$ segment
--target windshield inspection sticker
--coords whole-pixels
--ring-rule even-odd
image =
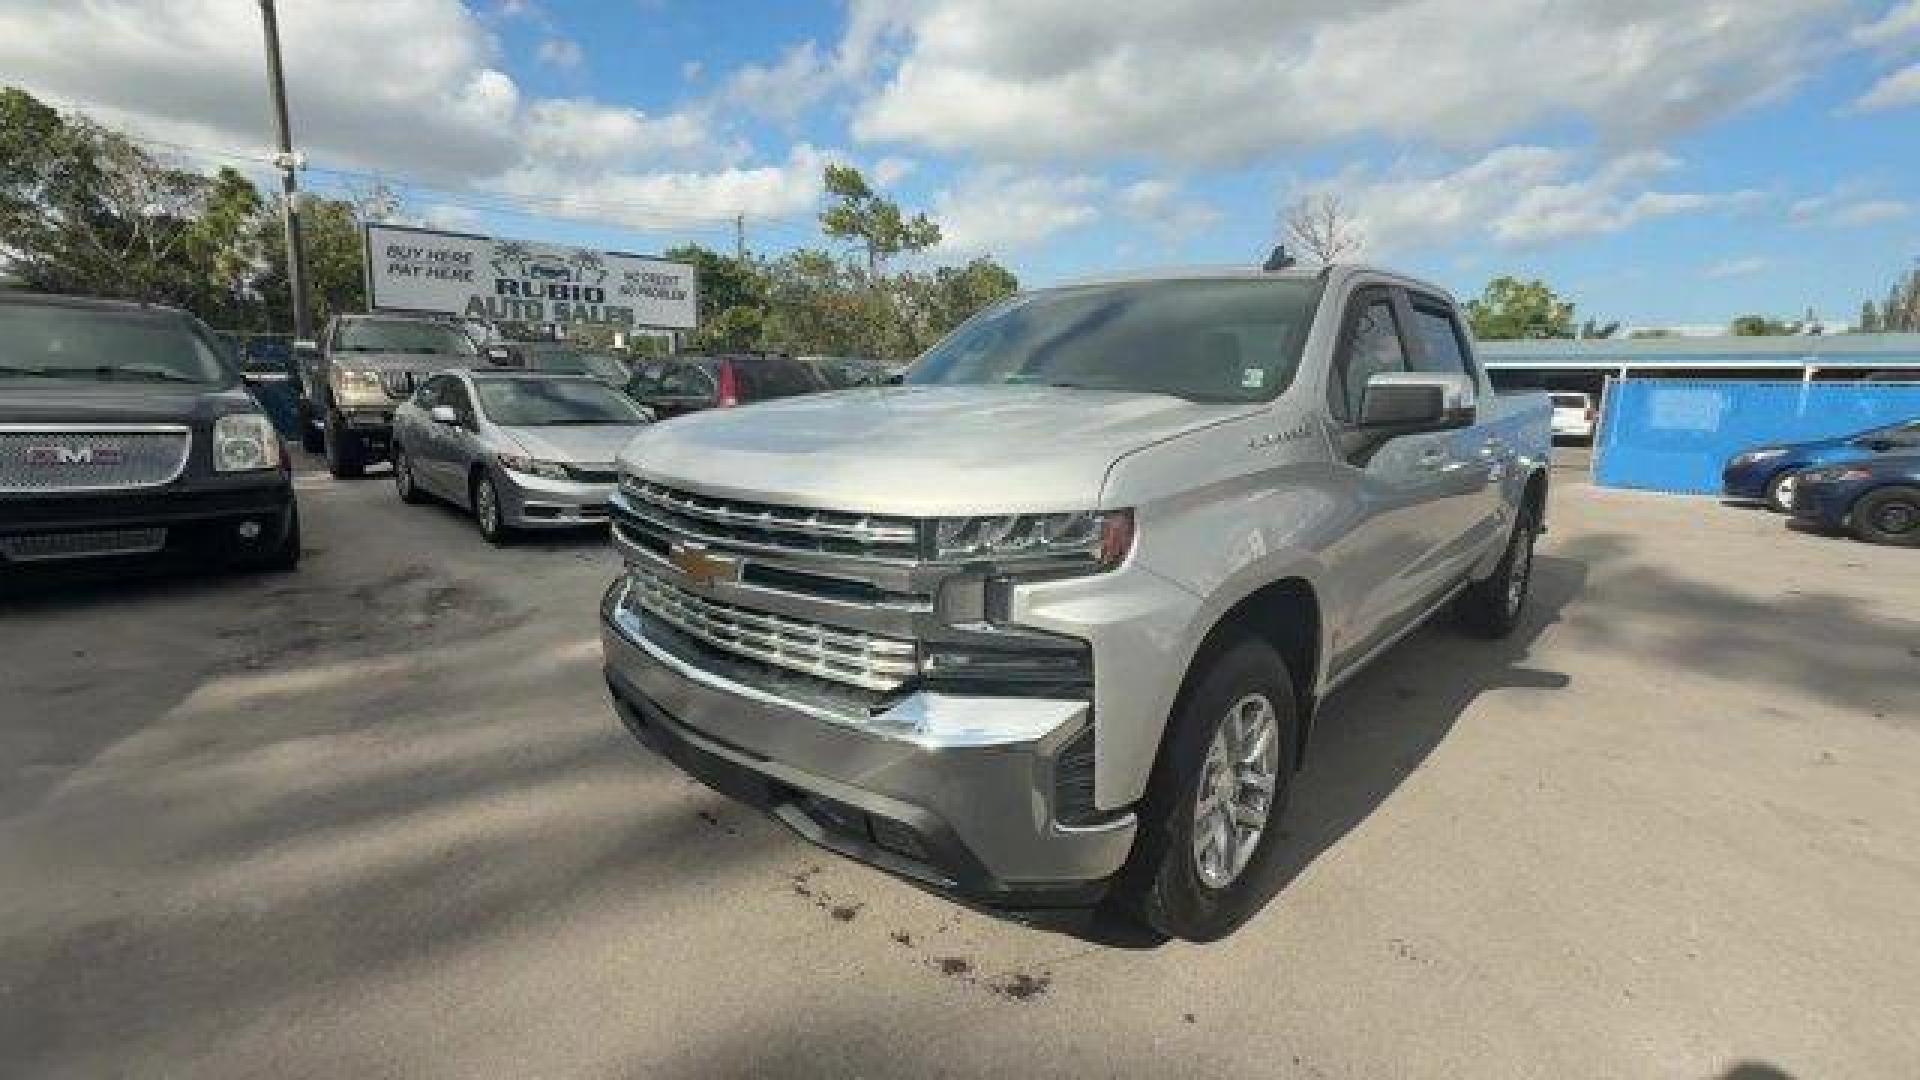
[[[1245,389],[1259,390],[1264,386],[1265,372],[1263,368],[1245,368],[1243,370],[1241,386]]]

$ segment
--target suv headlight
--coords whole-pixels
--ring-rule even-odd
[[[388,399],[379,371],[336,368],[331,371],[330,382],[336,399],[339,404],[347,406],[384,404]]]
[[[934,529],[935,557],[942,561],[980,561],[1015,564],[1026,562],[1056,563],[1107,571],[1123,563],[1132,546],[1134,534],[1133,512],[1125,509],[1100,512],[1012,515],[992,515],[937,519]]]
[[[218,472],[254,471],[278,468],[281,462],[280,446],[277,432],[265,416],[257,413],[239,413],[219,417],[214,423],[212,441],[214,470]]]
[[[567,480],[571,477],[566,466],[561,463],[510,454],[498,454],[495,459],[505,469],[509,471],[554,480]]]

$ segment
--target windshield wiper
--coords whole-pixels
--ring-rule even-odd
[[[0,377],[37,377],[41,378],[56,377],[54,372],[48,368],[36,366],[0,365]]]
[[[71,379],[90,378],[105,381],[121,378],[135,378],[153,381],[199,383],[205,380],[154,367],[119,365],[98,365],[87,367],[55,367],[0,365],[0,377],[32,377],[54,379]]]

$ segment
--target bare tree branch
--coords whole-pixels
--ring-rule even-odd
[[[1364,238],[1355,220],[1338,196],[1329,192],[1321,192],[1299,198],[1288,206],[1284,213],[1284,228],[1289,242],[1315,262],[1330,263],[1340,261],[1343,257],[1358,254],[1364,245]]]

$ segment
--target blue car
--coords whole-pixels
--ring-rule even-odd
[[[1732,457],[1723,469],[1723,491],[1729,498],[1762,500],[1776,511],[1788,512],[1793,504],[1793,491],[1798,473],[1811,467],[1860,461],[1885,453],[1920,452],[1920,417],[1846,436],[1799,443],[1757,447]]]
[[[1845,528],[1862,541],[1920,548],[1920,452],[1884,455],[1855,463],[1809,469],[1800,473],[1794,489],[1792,512],[1797,517],[1812,520],[1830,528]]]

